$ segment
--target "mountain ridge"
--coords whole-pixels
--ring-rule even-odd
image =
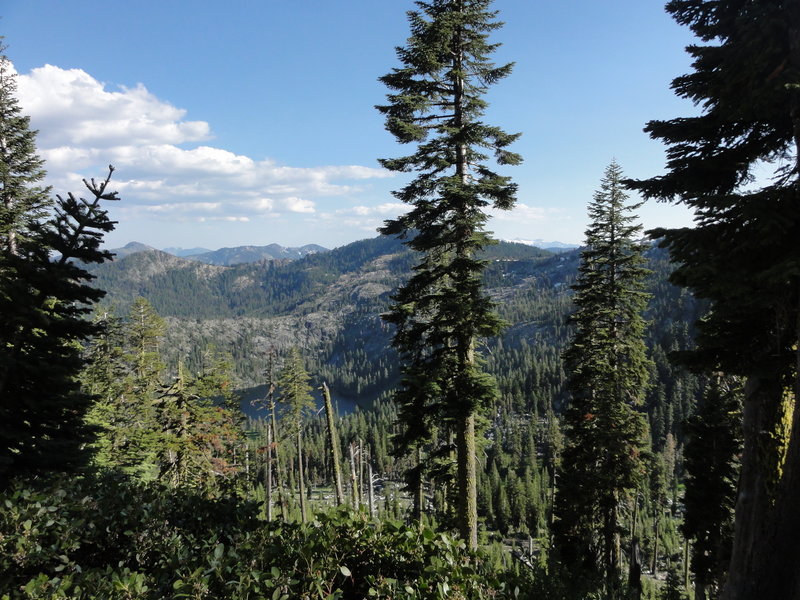
[[[158,251],[184,259],[219,266],[230,266],[253,263],[268,260],[298,260],[312,254],[332,251],[320,245],[312,243],[297,247],[285,247],[275,243],[262,246],[248,245],[229,247],[224,247],[214,250],[198,247],[187,249],[176,247],[165,248]],[[567,252],[580,246],[556,241],[530,240],[515,239],[513,240],[497,240],[505,244],[517,244],[555,253]],[[159,249],[133,240],[122,247],[110,250],[119,258],[123,258],[135,253]],[[346,244],[333,249],[343,248],[351,244]]]
[[[224,247],[217,250],[210,250],[203,248],[184,249],[171,247],[160,250],[148,245],[133,240],[122,247],[109,250],[118,258],[124,258],[133,254],[154,250],[187,260],[218,266],[231,266],[239,264],[253,263],[268,260],[296,260],[312,254],[330,251],[326,248],[316,244],[309,244],[298,247],[284,247],[275,243],[264,246],[257,246],[249,245],[233,247]]]
[[[163,346],[166,360],[173,368],[181,361],[189,371],[201,369],[204,349],[212,346],[230,355],[242,389],[263,384],[267,353],[274,348],[280,356],[293,346],[301,348],[315,378],[328,383],[335,396],[365,408],[388,395],[399,378],[399,359],[391,344],[392,327],[380,318],[391,304],[393,291],[408,277],[419,258],[398,239],[379,236],[294,260],[276,260],[228,266],[209,265],[150,249],[105,264],[91,266],[97,287],[109,291],[105,302],[116,306],[116,314],[123,315],[137,295],[147,298],[168,324]],[[570,335],[571,290],[580,260],[580,249],[553,253],[519,243],[500,243],[484,250],[486,290],[507,326],[499,337],[482,341],[488,370],[498,378],[503,402],[519,404],[519,411],[545,414],[549,406],[559,409],[567,400],[561,356]],[[647,336],[659,368],[667,370],[666,353],[690,347],[692,324],[701,313],[702,305],[666,279],[672,268],[665,250],[653,246],[647,250],[652,301],[645,316],[651,324]],[[677,428],[692,406],[697,385],[688,383],[649,391],[647,408],[653,418],[654,435],[662,437]]]

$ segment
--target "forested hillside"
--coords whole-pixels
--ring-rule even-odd
[[[203,350],[210,345],[231,355],[241,387],[262,386],[266,357],[270,348],[282,353],[295,344],[302,348],[316,377],[327,382],[347,406],[371,407],[378,398],[387,398],[398,378],[397,359],[390,345],[391,331],[379,317],[387,309],[393,289],[406,277],[414,257],[396,239],[378,237],[298,260],[217,267],[198,265],[152,249],[136,253],[92,269],[99,287],[109,292],[104,302],[120,315],[127,311],[133,298],[144,297],[168,323],[163,352],[172,369],[181,358],[189,369],[197,369]],[[580,250],[555,254],[522,244],[500,243],[485,250],[484,257],[489,263],[483,278],[507,325],[499,338],[489,343],[488,360],[501,385],[501,404],[507,412],[545,415],[550,409],[560,413],[566,399],[561,355],[571,332],[566,321],[572,309],[570,284],[575,280]],[[668,353],[689,347],[691,323],[703,312],[692,296],[666,281],[671,269],[666,253],[653,246],[647,255],[652,273],[647,282],[653,298],[646,312],[648,345],[656,364],[655,386],[648,394],[648,411],[653,421],[654,439],[662,445],[668,432],[680,437],[680,424],[691,411],[699,390],[693,378],[669,365]]]

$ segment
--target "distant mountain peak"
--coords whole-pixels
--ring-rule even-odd
[[[271,260],[283,259],[296,260],[312,254],[330,251],[326,248],[316,244],[309,244],[299,247],[284,247],[275,243],[264,246],[249,245],[234,247],[226,247],[215,250],[199,247],[188,249],[177,247],[171,247],[159,250],[142,243],[133,241],[120,248],[112,249],[111,252],[115,254],[118,260],[136,253],[148,251],[157,251],[188,260],[218,266],[227,266]]]
[[[135,253],[153,250],[155,250],[155,248],[139,242],[133,241],[120,248],[116,248],[109,251],[114,254],[117,259],[120,259]]]
[[[275,243],[265,246],[254,246],[250,245],[228,248],[220,248],[219,250],[188,256],[187,259],[214,265],[227,266],[271,260],[285,259],[296,260],[311,254],[328,251],[328,249],[315,244],[311,244],[300,247],[284,247]]]

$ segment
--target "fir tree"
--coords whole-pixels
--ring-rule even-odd
[[[405,47],[396,48],[402,65],[380,79],[391,91],[387,105],[377,107],[386,117],[386,128],[402,143],[416,143],[416,151],[407,156],[379,161],[387,170],[416,173],[416,178],[393,195],[412,207],[409,213],[385,223],[380,233],[406,238],[406,245],[419,253],[420,259],[410,280],[398,290],[386,319],[396,326],[394,342],[404,361],[404,377],[396,398],[406,431],[404,442],[410,448],[430,438],[434,424],[454,432],[457,451],[458,515],[460,533],[471,548],[477,546],[477,524],[475,438],[476,417],[495,399],[495,381],[484,372],[477,346],[481,338],[497,334],[501,324],[482,288],[481,275],[485,265],[475,254],[493,241],[484,229],[487,218],[485,208],[511,209],[517,188],[509,179],[488,168],[484,148],[492,152],[499,164],[518,164],[522,159],[506,149],[517,137],[480,121],[486,103],[483,97],[489,86],[510,74],[511,64],[497,67],[488,58],[497,45],[488,42],[488,35],[501,26],[487,0],[437,0],[415,3],[419,9],[408,14],[412,34]]]
[[[104,293],[88,285],[93,278],[81,265],[110,259],[110,254],[99,249],[104,234],[112,230],[114,225],[100,202],[117,199],[115,194],[106,191],[113,168],[104,182],[84,182],[92,196],[89,201],[70,195],[51,201],[48,188],[39,185],[45,174],[41,158],[36,154],[35,141],[36,132],[29,128],[29,117],[22,115],[16,96],[16,75],[0,40],[0,210],[0,313],[3,317],[0,327],[0,482],[16,474],[35,474],[46,471],[77,468],[88,431],[82,420],[92,398],[81,390],[77,376],[83,364],[79,343],[102,329],[83,318]]]
[[[242,417],[239,407],[239,397],[232,393],[230,377],[231,363],[225,356],[209,351],[212,360],[197,377],[186,376],[182,363],[178,364],[178,375],[171,385],[163,385],[155,399],[148,402],[155,407],[155,435],[160,479],[174,487],[195,489],[206,496],[231,495],[236,492],[236,479],[241,469],[235,457],[237,448],[243,445]]]
[[[741,435],[739,429],[741,417],[741,390],[735,381],[725,381],[715,378],[693,416],[687,423],[688,440],[685,449],[686,486],[683,531],[687,539],[692,539],[692,554],[691,567],[695,577],[696,599],[703,600],[723,581],[729,558],[732,539],[733,515],[739,470],[738,459],[741,449]]]
[[[303,428],[303,416],[310,409],[314,407],[314,402],[311,394],[312,388],[309,382],[310,378],[303,363],[303,359],[298,348],[294,346],[290,351],[285,364],[279,375],[277,384],[278,390],[278,399],[284,406],[284,419],[286,420],[287,428],[295,436],[298,465],[298,493],[300,501],[301,519],[305,522],[307,517],[306,504],[302,438]]]
[[[645,422],[637,407],[642,403],[648,379],[649,361],[645,355],[643,310],[647,300],[642,281],[648,272],[643,266],[643,245],[635,240],[641,231],[633,212],[639,205],[626,204],[627,197],[621,184],[622,172],[615,162],[606,169],[601,185],[589,207],[590,225],[586,232],[586,248],[582,252],[574,299],[576,309],[571,319],[577,330],[565,354],[571,400],[565,418],[566,438],[555,508],[555,537],[562,559],[570,566],[582,566],[590,572],[597,569],[604,575],[608,594],[613,594],[620,577],[620,511],[630,490],[634,489],[643,469],[642,454],[644,448]]]
[[[165,322],[146,299],[137,297],[124,318],[118,319],[107,314],[103,317],[104,332],[94,338],[87,348],[88,363],[82,374],[84,386],[98,398],[86,418],[97,430],[93,459],[94,464],[102,468],[116,469],[136,479],[149,480],[157,476],[158,455],[161,450],[161,431],[157,423],[154,403],[163,384],[162,380],[165,364],[159,348],[165,332]]]
[[[723,598],[733,600],[756,597],[800,598],[800,544],[800,511],[800,411],[795,410],[789,446],[765,452],[800,387],[797,365],[800,342],[800,162],[800,6],[797,2],[684,0],[668,2],[667,9],[679,23],[690,27],[700,41],[687,49],[693,59],[693,72],[672,81],[676,93],[702,107],[700,115],[648,123],[646,131],[667,144],[667,173],[631,184],[649,197],[682,203],[694,210],[696,227],[655,231],[679,266],[671,279],[711,302],[710,313],[698,323],[698,350],[685,358],[695,369],[744,376],[744,441],[732,556]]]
[[[15,238],[13,253],[7,248],[0,252],[0,333],[0,485],[14,475],[36,475],[48,472],[77,470],[85,461],[84,445],[90,432],[83,419],[94,398],[81,388],[79,377],[84,361],[81,343],[102,330],[84,317],[105,293],[87,284],[94,278],[80,265],[107,260],[111,254],[98,248],[103,234],[114,229],[100,201],[117,200],[116,193],[106,192],[112,169],[101,183],[84,181],[93,198],[89,201],[72,196],[58,197],[54,214],[48,221],[32,221],[29,236]]]
[[[18,253],[18,244],[29,238],[33,226],[44,218],[46,208],[52,204],[49,197],[50,189],[39,185],[45,176],[44,162],[36,153],[36,131],[30,129],[30,119],[22,114],[16,96],[16,74],[10,61],[4,53],[6,48],[0,36],[0,200],[0,251],[13,254]]]
[[[138,296],[134,301],[128,314],[126,329],[135,388],[140,392],[146,394],[152,392],[160,383],[165,366],[159,350],[166,328],[166,324],[147,299]]]

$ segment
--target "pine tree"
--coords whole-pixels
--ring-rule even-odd
[[[416,172],[416,178],[393,195],[412,207],[409,213],[386,222],[380,233],[402,237],[409,248],[419,252],[420,259],[410,280],[398,290],[386,320],[396,326],[393,345],[400,351],[404,364],[402,385],[396,396],[405,430],[404,443],[410,448],[430,438],[435,424],[454,432],[457,451],[458,515],[460,533],[471,548],[477,545],[475,433],[476,418],[496,396],[495,382],[483,370],[477,346],[481,338],[497,334],[501,324],[480,282],[484,264],[475,254],[493,241],[485,230],[487,206],[509,210],[514,203],[516,187],[509,178],[492,171],[485,163],[484,148],[493,152],[498,164],[519,164],[520,157],[506,149],[517,137],[480,121],[487,102],[482,98],[489,86],[510,74],[511,64],[497,67],[487,58],[498,45],[487,42],[489,34],[501,26],[487,0],[435,0],[415,3],[419,9],[408,14],[412,34],[405,47],[396,48],[402,65],[380,79],[391,91],[387,105],[377,107],[386,117],[386,128],[402,143],[416,143],[416,151],[408,156],[379,161],[391,171]]]
[[[151,393],[160,383],[165,366],[159,350],[159,346],[165,334],[166,324],[148,300],[142,297],[136,297],[128,313],[126,330],[128,338],[127,346],[129,351],[136,390],[143,394]]]
[[[29,238],[33,226],[44,218],[46,208],[51,205],[49,188],[38,185],[45,178],[44,162],[36,153],[36,131],[30,129],[30,119],[22,114],[16,96],[16,74],[10,61],[4,53],[6,48],[0,36],[0,199],[0,251],[12,254],[18,253],[18,244]]]
[[[577,329],[564,357],[568,372],[571,401],[565,417],[566,437],[556,503],[555,539],[562,558],[569,565],[599,571],[604,575],[608,594],[613,594],[620,577],[620,510],[628,493],[635,487],[643,469],[645,422],[637,407],[642,403],[648,380],[649,362],[645,355],[643,310],[647,300],[642,281],[648,272],[643,266],[643,245],[635,240],[642,230],[632,213],[639,205],[629,205],[621,181],[623,172],[615,162],[606,169],[600,188],[589,205],[590,225],[586,232],[586,248],[582,252],[574,299],[576,310],[570,319]]]
[[[310,378],[303,363],[303,359],[298,348],[293,346],[280,373],[277,384],[279,394],[278,399],[284,406],[284,419],[288,430],[295,436],[298,466],[298,491],[300,502],[301,519],[304,523],[307,517],[302,439],[303,425],[303,416],[310,409],[314,407],[314,402],[311,394],[312,388],[309,382]]]
[[[800,598],[800,545],[800,515],[796,508],[800,502],[800,412],[795,409],[789,446],[769,452],[762,451],[783,418],[786,404],[795,402],[800,386],[797,364],[800,349],[800,177],[800,6],[797,2],[684,0],[668,2],[667,9],[678,22],[691,28],[700,41],[687,49],[693,59],[693,72],[672,81],[676,93],[702,107],[700,115],[648,123],[646,131],[667,144],[667,174],[631,183],[647,197],[682,203],[694,210],[696,227],[656,231],[678,265],[671,281],[689,287],[697,296],[711,300],[711,312],[698,323],[698,351],[684,358],[695,369],[744,376],[744,441],[732,556],[723,599],[736,600],[755,597]]]
[[[0,424],[0,488],[14,475],[38,475],[46,472],[78,469],[85,459],[84,445],[90,432],[83,419],[93,397],[82,390],[78,378],[83,362],[80,343],[101,331],[101,327],[84,319],[91,306],[105,294],[89,285],[93,277],[81,265],[108,260],[112,255],[99,249],[103,235],[114,228],[102,203],[118,198],[106,190],[113,167],[104,181],[84,181],[91,196],[89,201],[71,195],[50,200],[50,189],[39,185],[45,174],[42,159],[36,155],[35,131],[29,129],[29,118],[22,115],[16,96],[15,72],[0,42],[0,231]]]
[[[154,401],[158,464],[159,470],[158,479],[174,487],[193,489],[209,498],[221,495],[230,496],[236,492],[236,478],[241,469],[235,458],[235,450],[243,444],[240,416],[236,407],[216,404],[215,400],[228,391],[224,366],[209,370],[196,377],[185,376],[183,366],[179,365],[178,375],[172,384],[163,386]]]
[[[165,366],[159,347],[165,332],[165,323],[146,298],[138,297],[122,320],[106,315],[102,320],[105,331],[93,339],[87,348],[88,363],[82,374],[83,385],[97,397],[86,419],[98,430],[94,445],[93,463],[99,467],[113,469],[140,480],[150,480],[157,476],[158,455],[161,450],[161,433],[154,404],[160,392],[164,391],[162,378]]]
[[[684,499],[685,511],[683,531],[687,539],[692,539],[692,554],[691,567],[695,577],[696,599],[705,600],[709,589],[717,587],[724,578],[732,540],[733,514],[739,470],[738,459],[741,449],[741,438],[739,427],[741,416],[741,390],[735,381],[725,381],[715,378],[686,427],[688,438],[685,449],[686,491]]]
[[[84,363],[81,343],[102,330],[84,317],[105,293],[87,284],[94,278],[80,265],[107,260],[111,254],[98,248],[104,234],[114,227],[100,201],[117,200],[116,193],[105,192],[114,168],[110,168],[109,176],[101,183],[83,181],[94,198],[89,201],[72,196],[58,197],[54,215],[46,222],[32,221],[27,237],[16,237],[14,253],[6,249],[0,252],[0,339],[0,486],[15,475],[34,475],[56,471],[71,471],[80,468],[86,460],[85,445],[91,432],[83,419],[94,398],[81,388],[79,376]]]

